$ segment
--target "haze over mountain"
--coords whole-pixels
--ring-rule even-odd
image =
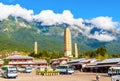
[[[5,5],[1,3],[0,4],[0,11],[2,11],[0,14],[0,42],[1,46],[0,47],[1,51],[4,50],[15,50],[32,51],[33,47],[34,41],[38,41],[39,46],[39,50],[43,50],[44,49],[50,51],[54,51],[63,52],[63,39],[64,29],[65,27],[69,27],[72,33],[72,37],[73,43],[77,42],[78,44],[79,52],[84,52],[84,51],[96,49],[99,46],[104,46],[108,49],[109,53],[114,54],[112,53],[116,54],[120,53],[120,49],[119,51],[120,45],[119,46],[120,40],[120,31],[119,22],[115,21],[113,21],[112,17],[104,16],[100,16],[95,18],[89,19],[78,18],[74,18],[73,14],[68,10],[65,10],[61,13],[55,13],[54,11],[50,10],[44,10],[42,11],[38,14],[34,14],[33,10],[28,10],[24,8],[17,4],[18,5]]]

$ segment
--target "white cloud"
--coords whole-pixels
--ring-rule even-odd
[[[114,22],[112,19],[112,17],[104,17],[102,16],[94,18],[90,20],[85,20],[81,18],[74,18],[73,14],[68,10],[65,10],[61,13],[54,13],[54,11],[50,10],[43,10],[38,14],[35,15],[33,11],[34,10],[29,10],[21,7],[19,4],[13,5],[5,5],[1,3],[0,4],[0,20],[6,19],[11,15],[15,17],[21,17],[27,20],[28,21],[36,20],[37,21],[42,22],[42,25],[52,25],[65,23],[70,25],[71,31],[73,32],[74,36],[77,36],[79,32],[80,33],[81,33],[86,36],[90,38],[96,39],[100,41],[111,41],[116,39],[117,38],[113,35],[109,33],[108,35],[107,31],[111,31],[117,33],[119,33],[120,29],[118,28],[117,27],[119,23],[118,22]],[[99,28],[99,29],[106,30],[106,31],[100,33],[96,31],[94,34],[89,33],[91,32],[91,31],[94,27],[95,26]],[[82,23],[87,22],[92,24],[93,25],[88,25],[88,26]]]
[[[118,24],[118,22],[116,22],[112,21],[112,17],[104,17],[102,16],[94,18],[90,20],[87,20],[95,26],[105,30],[110,30],[115,29]]]
[[[90,35],[87,37],[91,38],[96,39],[100,41],[105,42],[111,41],[116,39],[116,37],[111,35],[112,34],[103,33],[95,32],[94,35]]]
[[[65,23],[69,24],[73,24],[74,20],[72,13],[68,10],[64,10],[62,14],[57,14],[55,13],[51,10],[44,10],[40,12],[40,14],[34,16],[34,19],[41,22],[42,20],[42,25],[49,25],[60,24]]]
[[[9,15],[10,16],[11,15],[17,17],[21,17],[29,21],[32,21],[33,17],[32,19],[33,10],[28,10],[24,8],[22,8],[19,4],[13,5],[5,5],[1,3],[0,4],[0,12],[1,10],[0,15],[0,20],[7,19]]]

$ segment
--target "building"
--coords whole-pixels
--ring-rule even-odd
[[[3,65],[3,61],[4,60],[0,59],[0,67]]]
[[[91,64],[90,64],[85,67],[86,71],[97,72],[103,73],[107,73],[109,68],[113,66],[120,66],[119,64],[120,62],[120,58],[109,58],[111,59],[106,59],[102,61],[95,62]]]
[[[9,60],[9,65],[20,66],[24,66],[22,65],[27,66],[32,66],[34,64],[33,60],[34,58],[29,56],[25,56],[19,55],[21,54],[17,52],[13,52],[11,56],[9,56],[6,58],[5,59]]]
[[[87,65],[92,63],[98,60],[93,58],[88,59],[84,58],[78,58],[80,59],[75,59],[68,62],[67,63],[67,64],[75,67],[75,69],[80,70],[81,70],[87,66]]]
[[[46,60],[45,59],[42,59],[34,61],[34,66],[48,66],[48,64]]]
[[[68,58],[59,58],[57,59],[52,59],[50,63],[52,68],[54,68],[59,65],[66,64],[68,60]]]
[[[75,58],[78,58],[78,52],[77,43],[75,43],[74,46],[75,54]]]
[[[67,57],[73,57],[72,54],[72,46],[71,33],[69,28],[67,28],[69,27],[65,28],[64,33],[64,56]]]
[[[38,46],[36,41],[35,40],[34,47],[34,53],[37,54],[38,52]]]

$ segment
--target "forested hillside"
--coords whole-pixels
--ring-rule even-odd
[[[37,21],[29,22],[19,17],[14,18],[16,17],[9,16],[8,19],[3,19],[5,20],[0,21],[0,51],[1,55],[3,53],[14,51],[19,51],[28,52],[32,53],[33,52],[34,42],[35,41],[39,42],[38,43],[38,47],[39,51],[45,50],[51,52],[49,51],[54,52],[52,51],[63,53],[64,49],[63,40],[64,29],[65,27],[69,27],[69,25],[64,23],[62,24],[47,26],[45,26],[41,25],[41,22],[35,22]],[[118,39],[113,41],[108,42],[98,41],[99,40],[89,38],[81,33],[78,33],[78,34],[76,37],[74,33],[77,32],[71,28],[70,27],[72,36],[73,49],[74,47],[74,43],[77,42],[79,51],[80,54],[87,51],[91,51],[94,50],[100,46],[104,46],[108,51],[111,54],[120,54],[120,43],[119,45],[120,40],[120,36],[118,34]],[[91,33],[95,31],[94,29]],[[73,51],[74,53],[74,48]],[[85,25],[87,25],[86,23]]]

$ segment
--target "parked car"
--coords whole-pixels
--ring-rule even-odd
[[[36,69],[36,70],[45,71],[47,68],[47,66],[38,66]]]
[[[32,67],[30,66],[20,66],[22,67],[18,67],[18,71],[22,73],[31,73],[32,71]]]

